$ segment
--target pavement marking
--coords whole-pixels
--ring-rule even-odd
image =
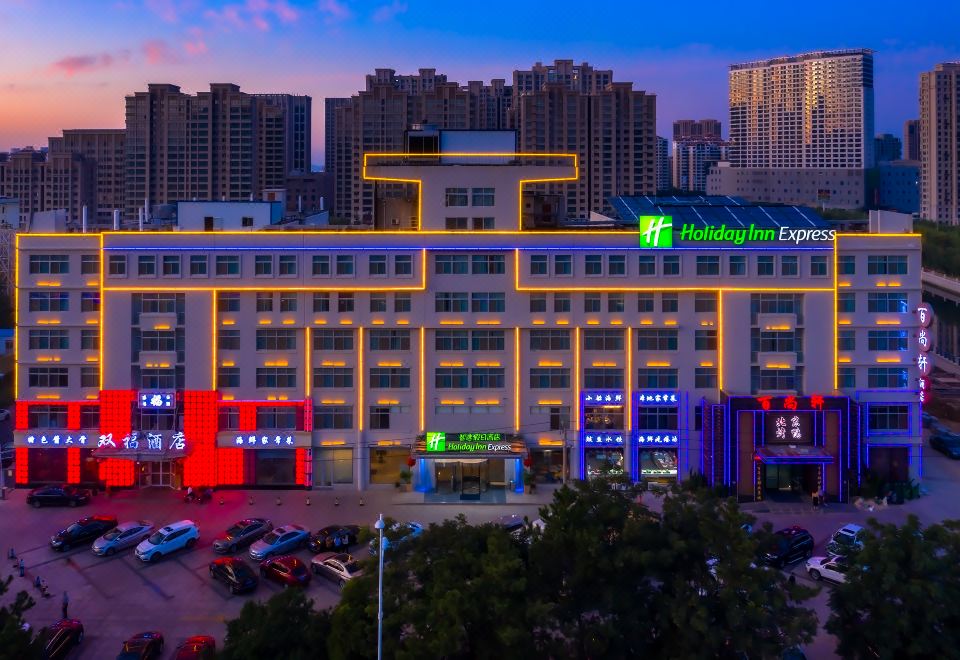
[[[176,597],[168,594],[161,589],[159,585],[148,578],[145,574],[145,570],[138,570],[131,566],[126,562],[120,562],[138,577],[141,581],[145,585],[155,593],[165,600],[171,600]],[[136,559],[139,563],[142,560]]]

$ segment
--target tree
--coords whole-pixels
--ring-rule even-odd
[[[838,638],[837,653],[846,658],[876,658],[887,659],[944,657],[960,648],[960,521],[948,521],[922,528],[916,516],[910,515],[904,525],[882,524],[870,519],[862,550],[853,557],[844,583],[836,586],[830,597],[831,614],[825,629]]]
[[[245,603],[238,618],[227,622],[227,632],[221,657],[227,660],[256,660],[267,658],[290,660],[321,660],[328,657],[327,648],[327,639],[330,633],[331,615],[329,610],[314,610],[313,601],[306,597],[303,590],[298,588],[288,588],[263,603],[251,600]]]
[[[35,605],[35,601],[26,591],[19,591],[11,604],[0,607],[0,657],[23,659],[41,658],[43,654],[42,640],[24,627],[24,614]],[[8,592],[13,576],[8,576],[6,580],[0,581],[0,598]]]

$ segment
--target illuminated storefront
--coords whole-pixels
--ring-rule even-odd
[[[522,461],[526,450],[523,442],[515,436],[502,433],[471,433],[427,432],[423,439],[417,441],[414,451],[415,464],[413,472],[413,484],[417,491],[463,500],[482,500],[498,491],[512,490],[518,492],[523,492],[523,468]]]

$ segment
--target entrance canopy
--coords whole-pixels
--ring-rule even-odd
[[[798,445],[766,445],[756,449],[756,460],[766,464],[812,464],[833,463],[834,459],[822,446]]]
[[[93,449],[92,456],[96,458],[112,458],[133,460],[139,462],[149,462],[168,461],[185,457],[188,453],[182,449],[170,449],[158,451],[146,451],[115,449],[101,449]]]

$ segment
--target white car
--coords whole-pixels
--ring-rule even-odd
[[[198,525],[192,520],[182,520],[163,527],[138,545],[136,549],[136,556],[144,562],[157,562],[165,556],[183,548],[191,548],[195,546],[199,535]]]
[[[806,569],[811,578],[818,581],[824,579],[839,583],[845,582],[846,578],[846,574],[849,570],[849,565],[843,558],[834,556],[827,557],[823,556],[815,556],[806,561]]]
[[[315,556],[311,561],[312,572],[336,583],[342,591],[347,582],[363,575],[363,569],[354,557],[345,553],[326,552]]]

